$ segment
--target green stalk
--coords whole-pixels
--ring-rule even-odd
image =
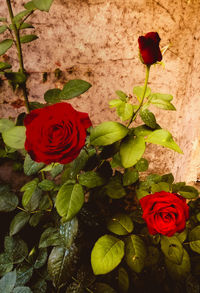
[[[20,72],[26,75],[26,72],[24,66],[23,60],[22,49],[20,39],[19,29],[17,27],[13,19],[14,17],[13,11],[12,9],[11,2],[10,0],[6,0],[7,5],[10,17],[10,18],[13,28],[16,40],[16,46],[18,54],[19,63],[20,67]],[[30,107],[28,99],[28,95],[26,86],[26,82],[25,81],[22,85],[23,94],[25,102],[25,104],[28,114],[30,111]]]
[[[144,88],[141,100],[138,108],[135,113],[134,112],[129,122],[128,127],[129,127],[132,122],[136,119],[137,115],[141,108],[143,104],[144,99],[147,87],[149,76],[150,69],[150,65],[146,65],[146,74]]]

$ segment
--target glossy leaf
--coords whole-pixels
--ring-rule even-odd
[[[168,94],[165,94],[155,93],[151,95],[150,102],[159,108],[167,110],[176,110],[176,109],[170,101],[173,99],[173,96]]]
[[[34,284],[32,288],[34,293],[46,293],[47,291],[47,284],[45,280],[41,278],[42,279],[40,279]]]
[[[146,109],[142,111],[140,111],[140,116],[142,120],[145,124],[146,125],[151,128],[154,129],[155,129],[157,125],[156,123],[156,119],[153,113],[151,112],[147,109]]]
[[[175,264],[176,264],[180,265],[182,261],[183,255],[183,247],[181,243],[176,236],[168,237],[162,235],[161,240],[161,249],[164,254],[169,260]]]
[[[2,276],[9,272],[13,269],[13,263],[11,258],[10,258],[9,254],[5,253],[1,253],[0,256],[0,276]]]
[[[121,261],[124,255],[124,242],[110,235],[105,235],[101,237],[100,237],[95,244],[92,250],[91,257],[91,263],[93,271],[95,275],[104,274],[105,274],[111,271],[118,266],[118,265]]]
[[[25,258],[28,254],[28,248],[26,243],[21,239],[17,236],[12,237],[6,236],[4,241],[4,245],[5,251],[10,257],[10,258],[14,264],[17,263],[21,263]]]
[[[135,168],[140,172],[148,171],[147,170],[149,165],[148,161],[144,158],[142,158],[136,163]]]
[[[18,286],[20,287],[15,287],[13,291],[13,293],[32,293],[31,289],[29,287],[23,286]]]
[[[0,71],[7,70],[5,69],[10,69],[12,66],[8,63],[4,62],[0,62]],[[10,119],[9,121],[11,121]],[[2,119],[1,118],[1,120],[2,120]],[[14,125],[13,124],[13,126],[14,126]]]
[[[133,114],[133,110],[134,112],[132,104],[127,103],[123,102],[121,104],[117,106],[117,113],[121,120],[124,121],[125,121],[131,118]]]
[[[45,164],[43,163],[39,163],[32,160],[29,154],[26,154],[24,162],[24,173],[28,176],[30,176],[36,173],[43,168]]]
[[[26,130],[24,126],[15,126],[2,133],[3,141],[4,139],[5,144],[12,148],[18,149],[22,149],[24,148],[25,138],[25,132]]]
[[[126,101],[127,97],[127,93],[126,95],[123,91],[120,90],[116,90],[118,91],[115,91],[116,95],[123,101]]]
[[[170,191],[170,187],[168,183],[166,182],[160,182],[156,184],[152,184],[151,187],[151,192],[153,193],[163,191],[169,192]]]
[[[126,235],[132,232],[134,227],[131,219],[128,215],[124,214],[116,214],[108,221],[107,225],[107,229],[113,233],[119,235]]]
[[[136,195],[138,200],[139,200],[149,194],[149,192],[148,191],[141,188],[137,188],[139,189],[136,189]]]
[[[20,25],[20,30],[25,29],[34,28],[34,26],[32,24],[26,23],[25,22]]]
[[[47,250],[46,248],[43,248],[39,249],[39,252],[34,264],[34,269],[38,269],[42,267],[43,267],[47,260],[48,255]]]
[[[27,10],[32,11],[37,9],[37,8],[34,3],[33,1],[30,1],[26,3],[25,2],[24,6]]]
[[[129,168],[136,164],[139,161],[143,154],[145,150],[145,142],[143,138],[144,137],[136,137],[129,136],[122,141],[120,148],[120,155],[122,164],[124,167],[125,168]]]
[[[10,227],[10,236],[12,236],[18,233],[26,224],[29,220],[30,219],[30,215],[27,213],[22,211],[17,214],[16,215],[11,222]]]
[[[64,244],[65,248],[70,248],[72,245],[77,235],[78,231],[78,221],[76,217],[75,217],[70,221],[66,222],[62,224],[61,225],[59,231],[61,237],[63,241],[63,246]]]
[[[17,206],[19,201],[17,196],[12,192],[11,193],[10,189],[3,185],[0,185],[0,212],[9,212],[15,210],[15,209]]]
[[[145,245],[143,241],[139,236],[135,235],[132,235],[127,238],[126,245],[125,259],[127,264],[130,268],[132,270],[137,273],[140,273],[142,270],[144,266],[146,255],[147,257],[147,253]]]
[[[56,207],[57,211],[61,217],[64,217],[65,221],[70,220],[78,213],[82,206],[84,202],[84,195],[82,187],[80,184],[74,184],[76,185],[70,184],[64,184],[60,189],[57,195],[56,200]]]
[[[0,34],[5,32],[7,29],[7,25],[4,25],[0,26]]]
[[[123,105],[123,101],[119,99],[112,99],[114,100],[110,100],[109,103],[110,108],[112,108],[120,106],[122,103]]]
[[[200,226],[197,226],[191,230],[189,234],[189,244],[191,249],[196,252],[200,254]]]
[[[137,170],[131,169],[127,169],[124,174],[123,177],[123,185],[126,186],[130,185],[134,183],[138,180],[139,176],[139,174]]]
[[[20,12],[14,16],[13,20],[15,23],[15,24],[19,23],[22,19],[30,13],[30,11],[26,10],[24,10]]]
[[[91,130],[90,135],[90,141],[92,145],[103,145],[101,146],[109,145],[120,140],[126,136],[128,132],[128,129],[124,126],[121,124],[117,122],[107,121],[109,122],[104,122],[100,124],[96,127]]]
[[[62,244],[62,238],[60,236],[59,232],[57,228],[49,227],[43,232],[40,238],[39,247],[40,248],[45,248],[49,246],[58,246]]]
[[[3,276],[0,280],[0,292],[5,293],[10,293],[12,292],[16,282],[16,271],[12,271],[14,272],[10,272]]]
[[[191,269],[190,258],[186,250],[184,248],[183,250],[183,255],[181,264],[176,264],[173,262],[172,262],[167,258],[165,258],[165,262],[167,269],[168,272],[172,278],[173,279],[177,281],[182,279],[183,280],[187,277],[190,272]]]
[[[187,199],[193,199],[198,198],[199,194],[198,190],[192,186],[190,186],[184,185],[186,186],[182,186],[179,190],[178,193],[183,197]]]
[[[167,148],[169,148],[179,153],[183,153],[179,146],[175,143],[173,139],[171,134],[167,130],[161,129],[160,129],[153,131],[145,140],[146,142],[156,144],[161,145]]]
[[[54,189],[55,185],[56,186],[54,182],[50,180],[45,179],[41,181],[38,185],[39,188],[45,191],[49,191]]]
[[[44,99],[47,103],[54,104],[58,102],[60,102],[60,96],[61,90],[56,88],[55,89],[51,89],[46,92],[45,91],[44,98]]]
[[[6,39],[0,42],[0,56],[6,53],[9,48],[13,45],[13,40],[11,39]]]
[[[30,35],[25,35],[20,37],[20,42],[23,43],[29,43],[37,39],[38,37],[36,35],[32,34]]]
[[[140,125],[142,126],[139,126],[135,128],[134,129],[134,133],[136,136],[140,136],[145,137],[149,135],[153,132],[153,130],[145,125]]]
[[[71,249],[66,249],[63,247],[57,246],[53,248],[49,256],[48,263],[48,272],[50,276],[53,283],[54,287],[59,288],[63,286],[67,281],[71,281],[71,278],[76,271],[77,269],[78,252],[77,248],[73,245],[69,248]]]
[[[122,267],[121,266],[118,270],[118,285],[120,292],[124,293],[128,292],[129,286],[129,276],[126,270]]]
[[[94,171],[87,171],[89,172],[82,173],[78,178],[79,184],[80,184],[87,187],[88,188],[93,188],[105,184],[106,180],[96,172]]]
[[[166,174],[162,176],[162,180],[160,181],[164,182],[168,182],[166,183],[171,184],[174,182],[174,177],[172,173],[167,173],[169,174]]]
[[[31,278],[33,273],[33,267],[29,264],[25,263],[27,264],[21,264],[17,269],[17,275],[16,286],[22,286],[28,282]]]
[[[133,94],[137,96],[135,97],[139,97],[139,99],[141,99],[143,95],[144,90],[144,86],[135,86],[133,89]],[[151,90],[148,86],[145,93],[145,96],[143,97],[147,98],[151,93]]]
[[[88,90],[91,86],[91,84],[83,80],[75,79],[76,80],[71,80],[65,84],[64,88],[63,89],[60,94],[60,99],[63,100],[71,99],[75,97],[79,96]]]
[[[116,176],[111,177],[109,181],[106,185],[105,187],[106,193],[110,198],[114,199],[118,199],[124,197],[126,194],[126,192],[122,184],[122,180],[120,176],[114,175]]]

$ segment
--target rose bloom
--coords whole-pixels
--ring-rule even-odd
[[[25,148],[33,160],[37,162],[44,162],[45,164],[49,164],[53,162],[58,162],[62,164],[66,164],[74,160],[79,154],[85,143],[87,128],[92,125],[87,113],[78,112],[68,103],[62,102],[31,111],[24,119],[24,124],[26,128],[26,135]]]
[[[186,199],[176,194],[168,193],[170,192],[160,191],[162,192],[157,192],[153,194],[148,195],[140,199],[140,203],[143,211],[143,218],[146,222],[150,234],[154,235],[158,233],[165,235],[169,237],[173,235],[177,232],[182,232],[185,228],[186,221],[189,217],[189,207],[186,203]]]
[[[140,54],[142,58],[144,64],[149,65],[150,65],[162,60],[162,55],[159,46],[160,38],[157,32],[149,32],[144,36],[140,36],[138,39]]]

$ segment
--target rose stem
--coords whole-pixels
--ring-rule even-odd
[[[137,115],[141,108],[143,104],[144,99],[147,87],[149,76],[150,69],[150,65],[146,65],[146,74],[144,88],[141,100],[138,108],[135,113],[134,112],[129,122],[128,127],[129,127],[132,122],[136,119]]]
[[[16,47],[18,52],[18,56],[20,68],[20,72],[26,75],[26,72],[24,66],[23,60],[22,49],[20,39],[19,29],[17,27],[13,19],[14,17],[12,8],[10,0],[6,0],[9,13],[13,28],[16,40]],[[28,99],[28,95],[26,85],[26,80],[22,85],[23,94],[26,108],[28,113],[30,113],[30,107]]]

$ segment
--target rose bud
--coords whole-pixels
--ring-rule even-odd
[[[180,233],[185,229],[186,221],[189,217],[189,207],[186,203],[186,199],[176,194],[168,193],[170,192],[160,191],[162,192],[157,192],[153,194],[150,194],[140,199],[140,203],[143,211],[143,218],[146,222],[150,234],[154,235],[158,233],[169,237],[174,235],[176,232]]]
[[[147,65],[151,65],[157,62],[162,60],[162,55],[159,46],[160,38],[157,32],[150,32],[145,35],[146,36],[141,36],[138,38],[139,48],[141,59],[143,63]]]
[[[31,111],[24,119],[24,124],[26,128],[26,135],[25,148],[33,160],[37,162],[44,162],[45,164],[49,164],[53,162],[58,162],[62,164],[66,164],[74,160],[79,154],[85,144],[86,134],[86,129],[92,125],[87,113],[78,112],[68,103],[62,102]]]

